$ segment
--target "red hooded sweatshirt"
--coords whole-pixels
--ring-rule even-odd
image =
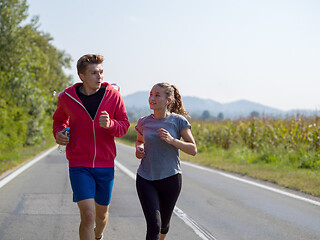
[[[69,167],[80,167],[105,168],[114,167],[114,160],[116,156],[116,149],[114,139],[114,137],[120,137],[125,135],[130,125],[128,120],[124,103],[120,93],[109,84],[105,82],[101,84],[107,88],[98,108],[95,118],[93,120],[77,95],[75,88],[83,83],[78,83],[64,90],[59,96],[56,110],[53,116],[53,134],[56,138],[56,134],[67,126],[70,126],[70,133],[69,142],[66,149],[66,156],[69,162]],[[110,119],[110,127],[107,129],[99,126],[99,117],[102,111],[108,112]]]

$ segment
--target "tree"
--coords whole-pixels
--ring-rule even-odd
[[[201,120],[208,120],[210,118],[210,114],[208,110],[207,110],[203,111],[203,112],[201,116]]]
[[[221,112],[220,112],[217,117],[218,121],[222,121],[224,118],[224,114]]]
[[[54,107],[55,100],[52,95],[53,89],[63,89],[71,83],[71,78],[64,74],[63,69],[70,67],[71,57],[64,52],[57,49],[51,44],[52,39],[49,34],[38,31],[38,17],[32,18],[30,22],[23,25],[28,16],[28,6],[26,0],[2,0],[0,3],[0,109],[0,151],[12,150],[25,144],[32,145],[43,142],[45,133],[51,126],[51,118]]]
[[[250,113],[250,117],[255,118],[259,117],[259,112],[255,111],[253,111]]]

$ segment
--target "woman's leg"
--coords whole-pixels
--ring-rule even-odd
[[[159,240],[161,224],[160,209],[158,193],[152,182],[145,179],[144,179],[138,175],[137,174],[136,185],[137,191],[139,198],[144,214],[147,224],[147,231],[146,240]]]
[[[160,240],[163,240],[168,232],[169,231],[170,221],[174,208],[178,198],[181,191],[182,183],[182,178],[181,174],[177,174],[168,178],[160,180],[157,184],[157,186],[159,190],[160,204],[161,224],[161,235]]]
[[[159,240],[164,240],[166,236],[166,234],[160,234],[160,236]]]

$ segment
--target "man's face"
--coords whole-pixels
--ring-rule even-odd
[[[79,75],[81,79],[83,82],[83,84],[87,91],[93,93],[99,90],[101,86],[101,84],[103,80],[103,69],[102,64],[89,64],[86,69],[85,73],[83,74],[80,73]]]

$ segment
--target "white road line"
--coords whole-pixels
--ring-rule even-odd
[[[216,170],[201,166],[187,162],[183,162],[181,161],[182,164],[195,168],[206,171],[214,173],[231,179],[249,184],[264,189],[274,192],[290,197],[310,203],[315,205],[320,206],[320,202],[303,197],[299,196],[295,194],[290,193],[271,187],[241,178]]]
[[[57,146],[54,147],[46,151],[29,162],[16,170],[6,177],[4,179],[0,180],[0,189],[5,185],[8,183],[24,171],[26,170],[33,165],[49,154],[57,148]]]
[[[175,207],[174,212],[176,216],[178,216],[181,220],[185,222],[187,226],[189,226],[201,239],[206,240],[216,240],[216,238],[209,232],[202,227],[195,221],[186,214],[180,209],[176,206]],[[115,163],[116,167],[117,167],[131,178],[134,180],[136,179],[136,175],[123,165],[117,161],[115,161]]]
[[[176,215],[182,220],[191,228],[192,228],[197,235],[202,239],[207,240],[216,240],[216,238],[209,232],[188,216],[180,209],[176,206],[175,205],[174,211],[175,215]]]

